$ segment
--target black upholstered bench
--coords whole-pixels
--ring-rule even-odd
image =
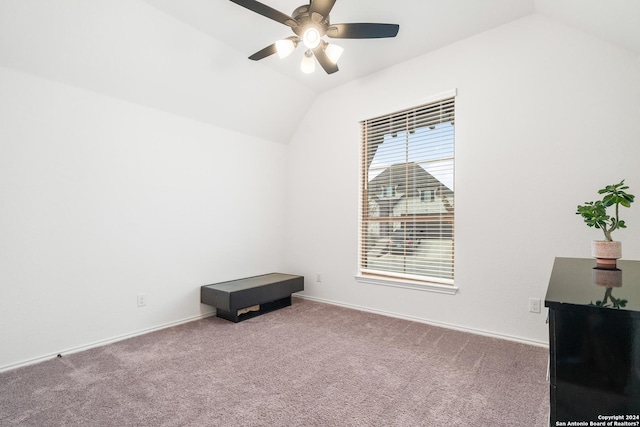
[[[300,276],[278,273],[273,273],[264,275],[207,285],[201,287],[201,303],[216,307],[216,316],[236,323],[249,318],[291,305],[291,293],[304,290],[304,277]]]

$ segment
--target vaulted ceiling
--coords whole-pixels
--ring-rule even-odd
[[[301,46],[291,57],[280,59],[274,55],[260,61],[266,66],[302,84],[316,92],[320,92],[412,58],[533,13],[538,12],[587,32],[640,54],[640,3],[636,0],[505,0],[403,0],[399,1],[379,0],[360,1],[352,0],[337,0],[331,14],[331,23],[354,22],[379,22],[400,24],[399,35],[393,39],[351,40],[327,39],[344,47],[345,51],[339,62],[340,71],[328,76],[318,67],[313,75],[302,74],[299,66],[304,50]],[[266,46],[293,33],[288,27],[257,14],[226,0],[144,0],[149,3],[231,47],[247,57]],[[261,0],[265,4],[288,15],[303,4],[304,0]]]
[[[248,60],[248,56],[277,40],[292,34],[288,27],[254,13],[227,0],[85,0],[79,3],[60,0],[1,0],[0,5],[0,65],[68,85],[135,103],[276,142],[287,143],[318,94],[367,75],[534,13],[541,14],[640,55],[640,0],[401,0],[337,1],[331,13],[331,22],[379,22],[400,24],[397,38],[368,40],[338,40],[345,50],[339,62],[340,71],[327,76],[319,66],[314,74],[302,74],[299,65],[303,51],[300,47],[289,57],[281,60],[274,55],[257,62]],[[288,14],[301,5],[301,0],[264,0],[264,4]]]
[[[400,30],[397,37],[389,39],[347,40],[327,40],[341,45],[345,50],[338,64],[340,71],[327,76],[319,66],[312,75],[302,74],[299,64],[305,51],[300,45],[291,56],[281,60],[275,55],[261,60],[261,64],[287,76],[316,92],[320,92],[444,46],[475,34],[535,12],[533,0],[485,0],[479,1],[459,0],[437,1],[432,0],[374,1],[337,0],[330,15],[332,23],[357,22],[375,22],[399,24]],[[252,12],[227,0],[220,1],[202,0],[144,0],[231,47],[246,57],[279,39],[292,35],[289,27]],[[265,4],[287,14],[303,4],[304,0],[264,0]]]

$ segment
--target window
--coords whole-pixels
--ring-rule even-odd
[[[366,277],[448,285],[453,285],[454,269],[454,97],[385,116],[363,121],[361,125],[362,154],[361,159],[361,201],[359,268],[361,276]]]

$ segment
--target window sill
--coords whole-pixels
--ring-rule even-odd
[[[423,291],[441,293],[453,295],[456,294],[459,288],[455,286],[430,282],[416,282],[399,279],[388,279],[368,276],[356,275],[355,277],[356,281],[363,283],[402,288]]]

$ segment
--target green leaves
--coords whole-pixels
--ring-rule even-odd
[[[629,194],[625,192],[629,187],[624,184],[624,179],[620,183],[606,186],[605,188],[598,191],[599,194],[606,194],[602,200],[603,203],[606,207],[619,204],[625,207],[630,207],[630,205],[634,200],[634,195]]]
[[[578,205],[576,214],[581,215],[587,226],[602,229],[605,235],[606,240],[611,241],[611,232],[619,228],[626,228],[626,224],[623,220],[619,220],[619,206],[621,205],[628,208],[634,201],[635,196],[626,192],[629,187],[624,185],[624,178],[620,183],[609,185],[602,189],[598,190],[598,194],[604,194],[602,200],[591,202],[587,202],[583,205]],[[607,214],[607,208],[611,206],[615,206],[615,216],[611,216]]]
[[[622,308],[626,307],[628,300],[624,299],[617,299],[612,296],[610,298],[613,304],[613,307],[618,308],[622,307]]]
[[[626,307],[628,300],[624,299],[619,299],[615,298],[612,296],[610,296],[611,303],[607,303],[606,301],[606,297],[605,296],[605,300],[597,300],[594,304],[592,300],[589,304],[589,305],[599,307],[610,307],[618,309]]]
[[[583,219],[588,226],[597,228],[602,229],[606,229],[607,223],[610,219],[606,212],[606,207],[600,200],[595,202],[585,202],[585,205],[577,207],[577,212],[575,213],[582,215]]]

